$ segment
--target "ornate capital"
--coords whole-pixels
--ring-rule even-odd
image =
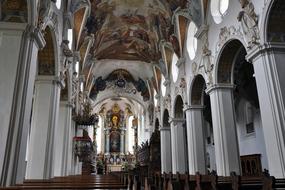
[[[205,90],[207,94],[211,94],[213,91],[222,89],[233,90],[235,86],[231,84],[216,84],[211,86]]]
[[[65,85],[65,79],[66,77],[64,73],[62,72],[60,72],[60,75],[55,77],[55,79],[53,80],[55,84],[58,84],[61,88],[61,89],[65,88],[66,83]]]
[[[162,126],[158,129],[161,131],[170,131],[171,130],[170,126]]]
[[[28,33],[29,32],[31,33],[31,37],[33,37],[35,39],[36,43],[37,44],[39,49],[43,49],[45,47],[46,43],[45,39],[44,38],[43,34],[40,29],[34,26],[32,26],[30,25],[28,29]]]
[[[183,124],[185,121],[185,119],[183,118],[171,118],[170,116],[169,121],[169,123],[174,125],[175,127],[177,125],[178,127],[178,124]],[[184,125],[180,125],[182,126]]]
[[[274,51],[285,52],[285,45],[280,43],[267,43],[262,45],[256,46],[249,51],[246,57],[246,58],[248,61],[253,63],[255,61],[252,61],[261,55],[265,53]]]
[[[185,57],[181,57],[177,62],[176,65],[179,69],[184,63],[185,65],[186,60]]]
[[[186,104],[183,105],[183,112],[185,112],[191,109],[191,106],[186,103]]]
[[[201,39],[204,35],[207,35],[209,28],[209,26],[204,24],[200,27],[199,28],[197,32],[196,32],[195,36],[197,39]]]
[[[165,80],[163,84],[166,88],[170,83],[171,83],[169,78],[165,78]]]
[[[183,111],[185,112],[193,110],[203,110],[204,108],[204,106],[202,105],[189,105],[185,106],[184,104],[184,108]]]
[[[74,53],[73,51],[74,61],[78,62],[77,61],[79,62],[81,60],[80,53],[79,51],[75,51]]]

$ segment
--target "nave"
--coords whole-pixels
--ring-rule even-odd
[[[191,189],[267,190],[284,188],[285,168],[285,30],[285,0],[0,0],[0,186],[10,188],[101,188],[156,189],[160,190],[181,189]]]

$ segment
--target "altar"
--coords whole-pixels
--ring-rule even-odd
[[[113,172],[117,172],[122,171],[122,165],[118,165],[108,164],[107,167],[107,173]]]
[[[101,155],[97,155],[97,159],[101,161],[104,165],[104,169],[107,173],[112,172],[116,172],[121,171],[128,165],[132,164],[135,160],[135,156],[128,151],[127,146],[127,126],[132,125],[132,120],[130,124],[127,120],[132,114],[129,108],[123,107],[123,110],[119,104],[115,103],[107,109],[99,113],[105,119],[102,126],[103,130],[102,138],[104,143],[103,144]],[[129,129],[134,130],[130,126]]]

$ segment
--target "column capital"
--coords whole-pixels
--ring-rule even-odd
[[[187,105],[187,107],[184,107],[183,111],[185,112],[193,110],[203,110],[204,108],[204,106],[202,105]]]
[[[60,101],[60,104],[69,108],[73,108],[74,106],[74,104],[70,101]]]
[[[44,36],[40,29],[36,27],[32,26],[31,27],[30,32],[31,30],[31,35],[35,40],[39,48],[39,49],[43,49],[45,47],[46,43]]]
[[[207,94],[211,94],[213,91],[222,89],[229,90],[233,90],[235,86],[236,85],[230,84],[225,84],[219,83],[221,84],[216,84],[212,85],[205,90]]]
[[[181,65],[185,64],[186,60],[185,57],[181,57],[177,62],[176,65],[179,69],[181,66]]]
[[[65,83],[65,78],[61,73],[60,76],[58,76],[54,77],[53,81],[55,85],[56,84],[62,89],[64,89],[66,84]]]
[[[170,126],[161,126],[162,127],[158,129],[161,131],[170,131]]]
[[[81,60],[80,53],[79,51],[74,51],[73,54],[75,63],[77,60],[79,62]]]
[[[261,55],[264,54],[268,52],[274,51],[285,52],[285,47],[284,43],[272,42],[268,43],[266,43],[262,45],[257,46],[249,51],[248,52],[247,57],[246,55],[246,60],[250,61],[248,62],[254,62],[252,61]]]
[[[166,88],[170,83],[171,83],[169,77],[165,78],[165,80],[163,84]]]
[[[169,123],[172,124],[173,123],[175,125],[179,123],[184,123],[185,121],[185,119],[183,118],[169,118]]]

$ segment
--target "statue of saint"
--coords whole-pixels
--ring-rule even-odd
[[[248,44],[248,47],[251,48],[254,44],[258,44],[259,39],[258,24],[258,17],[255,12],[254,7],[254,6],[250,0],[239,0],[242,7],[242,11],[239,14],[237,18],[241,25],[244,36],[245,34],[245,39]]]
[[[118,117],[117,116],[113,116],[112,119],[112,123],[114,128],[118,128]]]

